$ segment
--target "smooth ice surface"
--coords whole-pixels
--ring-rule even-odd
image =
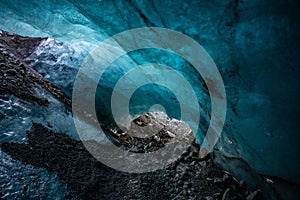
[[[88,51],[108,36],[133,28],[149,26],[157,26],[173,29],[189,35],[201,44],[209,53],[217,64],[225,82],[228,101],[228,108],[226,124],[218,148],[220,152],[228,157],[243,158],[254,169],[260,173],[282,177],[299,183],[300,173],[299,151],[300,139],[299,131],[300,107],[298,102],[300,81],[299,72],[299,27],[297,23],[297,6],[293,1],[248,0],[240,1],[236,0],[214,1],[188,1],[172,2],[112,1],[54,0],[42,2],[37,0],[23,1],[10,1],[2,0],[0,4],[0,29],[28,36],[50,37],[64,43],[64,47],[55,46],[53,41],[45,53],[33,55],[37,60],[33,67],[59,86],[70,92],[72,83],[75,77],[76,71]],[[206,131],[210,107],[210,102],[206,88],[198,74],[182,59],[168,53],[147,50],[140,52],[133,52],[129,57],[121,58],[110,66],[99,83],[99,88],[97,95],[99,118],[110,122],[110,97],[113,87],[121,76],[135,65],[150,62],[160,62],[168,65],[182,73],[191,84],[197,93],[199,102],[203,110],[201,130]],[[170,92],[158,86],[146,86],[137,91],[132,99],[132,113],[135,114],[150,109],[152,104],[163,104],[168,114],[179,117],[175,109],[177,103]],[[11,133],[9,128],[5,127],[5,134],[14,135],[18,128]],[[46,53],[53,51],[59,57],[53,58]],[[62,131],[67,131],[62,126],[56,127]],[[198,132],[198,138],[203,138]],[[7,112],[4,108],[0,111]]]

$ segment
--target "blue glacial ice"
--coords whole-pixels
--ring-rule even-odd
[[[179,3],[162,2],[122,1],[103,1],[93,0],[88,2],[80,0],[53,0],[42,2],[37,0],[23,1],[10,1],[2,0],[0,4],[0,29],[19,34],[29,36],[54,38],[44,42],[28,59],[34,60],[32,67],[71,95],[72,85],[78,69],[88,53],[104,39],[122,31],[138,27],[155,26],[168,28],[187,34],[201,44],[213,58],[219,69],[225,84],[228,103],[226,121],[222,136],[217,147],[219,154],[216,159],[226,169],[232,162],[223,157],[242,159],[256,172],[286,179],[299,183],[300,176],[299,147],[300,143],[299,126],[300,112],[299,99],[299,38],[298,41],[299,27],[296,23],[297,12],[291,1],[246,1],[183,1]],[[111,124],[110,100],[112,89],[121,76],[138,64],[160,62],[177,70],[190,82],[197,94],[199,103],[203,111],[198,138],[202,138],[201,131],[205,132],[209,123],[210,99],[202,79],[188,63],[176,55],[158,50],[144,50],[132,53],[117,60],[106,70],[99,84],[96,101],[100,120]],[[66,114],[61,105],[53,99],[53,104],[45,110],[36,105],[24,107],[16,105],[16,98],[1,101],[1,113],[19,112],[20,119],[11,117],[7,120],[1,120],[1,129],[5,131],[0,140],[22,141],[29,126],[28,116],[36,116],[31,119],[38,122],[42,116],[57,130],[71,134],[76,137],[70,114]],[[179,118],[181,114],[177,111],[178,103],[171,92],[157,85],[149,85],[138,89],[132,98],[132,116],[146,111],[154,104],[162,104],[170,116]],[[52,106],[60,109],[59,113],[51,113]],[[66,119],[68,126],[63,123]]]

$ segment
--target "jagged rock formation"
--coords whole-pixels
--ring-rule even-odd
[[[50,93],[56,98],[65,104],[67,108],[71,109],[71,102],[69,98],[65,94],[65,93],[56,86],[44,78],[31,68],[28,65],[28,61],[25,60],[37,47],[45,38],[36,38],[24,37],[14,34],[9,33],[4,31],[0,31],[0,95],[8,94],[12,94],[21,99],[28,101],[32,101],[36,102],[41,105],[46,106],[49,104],[48,100],[40,95],[39,94],[39,90],[46,90]]]

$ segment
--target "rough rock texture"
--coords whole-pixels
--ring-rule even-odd
[[[44,89],[51,93],[55,97],[66,105],[70,110],[71,106],[71,102],[69,98],[56,86],[50,82],[45,79],[39,74],[31,68],[28,65],[25,60],[37,47],[45,38],[36,38],[24,37],[14,34],[9,33],[4,31],[0,31],[0,66],[1,64],[0,73],[0,95],[8,94],[12,94],[26,101],[32,101],[36,102],[41,105],[47,106],[49,103],[47,99],[39,95],[39,91]]]
[[[200,160],[198,157],[199,146],[195,143],[183,155],[179,161],[169,166],[168,168],[149,173],[139,174],[133,174],[117,171],[106,166],[90,155],[81,142],[72,139],[62,133],[57,133],[50,130],[39,124],[33,124],[32,129],[27,132],[28,144],[12,143],[1,143],[1,149],[13,158],[34,166],[46,168],[49,172],[57,174],[58,178],[67,185],[68,193],[64,198],[71,199],[174,199],[221,199],[225,200],[240,199],[244,199],[248,196],[251,197],[257,195],[248,191],[244,182],[239,183],[234,180],[231,175],[220,170],[210,159]]]
[[[192,134],[192,130],[184,122],[168,117],[164,112],[151,112],[140,116],[132,121],[129,127],[123,129],[111,130],[109,132],[114,139],[114,143],[124,146],[134,152],[140,152],[138,153],[147,152],[151,152],[163,147],[167,143],[179,144],[188,142],[188,136]]]
[[[31,101],[35,101],[41,105],[48,105],[48,100],[42,97],[39,97],[35,89],[38,76],[29,68],[21,61],[33,52],[33,51],[39,44],[43,39],[39,38],[31,39],[33,38],[25,38],[2,31],[0,33],[0,60],[1,64],[0,73],[0,82],[1,80],[0,89],[0,95],[9,94],[13,94],[21,99]],[[18,47],[24,46],[28,44],[28,48],[23,48],[20,52]]]

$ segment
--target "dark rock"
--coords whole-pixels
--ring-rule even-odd
[[[247,189],[247,183],[243,180],[242,179],[239,183],[239,189],[243,190]]]
[[[151,118],[147,115],[143,115],[139,117],[135,119],[134,118],[134,123],[136,123],[138,125],[144,127],[142,126],[146,126],[151,122]]]
[[[193,161],[189,164],[192,166],[194,166],[197,162],[198,161]]]
[[[215,193],[214,195],[215,199],[221,199],[223,195],[221,194],[223,193]]]
[[[39,74],[28,66],[28,61],[25,60],[37,47],[45,38],[36,38],[24,37],[6,32],[1,30],[0,41],[0,95],[11,94],[17,97],[26,101],[36,102],[40,105],[47,106],[49,103],[47,99],[39,95],[37,91],[45,89],[50,93],[57,99],[65,104],[67,108],[71,109],[71,100],[65,95],[63,91],[53,84],[44,78]]]
[[[60,180],[68,186],[68,199],[121,199],[153,199],[201,199],[201,196],[210,199],[222,195],[211,195],[225,192],[223,187],[214,184],[213,181],[206,181],[207,178],[212,178],[209,180],[214,180],[220,177],[224,177],[225,173],[218,168],[211,161],[207,161],[207,166],[203,167],[199,165],[192,167],[188,164],[177,162],[168,168],[147,173],[141,174],[133,174],[118,171],[108,167],[98,161],[86,150],[81,141],[77,141],[70,138],[65,134],[54,132],[39,124],[33,124],[32,129],[27,132],[28,144],[12,143],[4,143],[0,145],[1,149],[8,154],[14,159],[20,160],[24,163],[33,165],[33,166],[46,168],[50,173],[55,173]],[[232,191],[228,194],[222,196],[237,197],[234,199],[242,199]],[[97,148],[98,143],[89,140]],[[227,186],[232,188],[232,185]]]
[[[263,195],[261,190],[257,190],[252,193],[248,195],[246,199],[249,200],[263,200]]]
[[[226,200],[229,199],[231,190],[231,188],[227,188],[224,193],[222,197],[222,200]]]
[[[215,178],[214,180],[214,184],[219,185],[221,185],[223,182],[224,181],[220,178]]]

